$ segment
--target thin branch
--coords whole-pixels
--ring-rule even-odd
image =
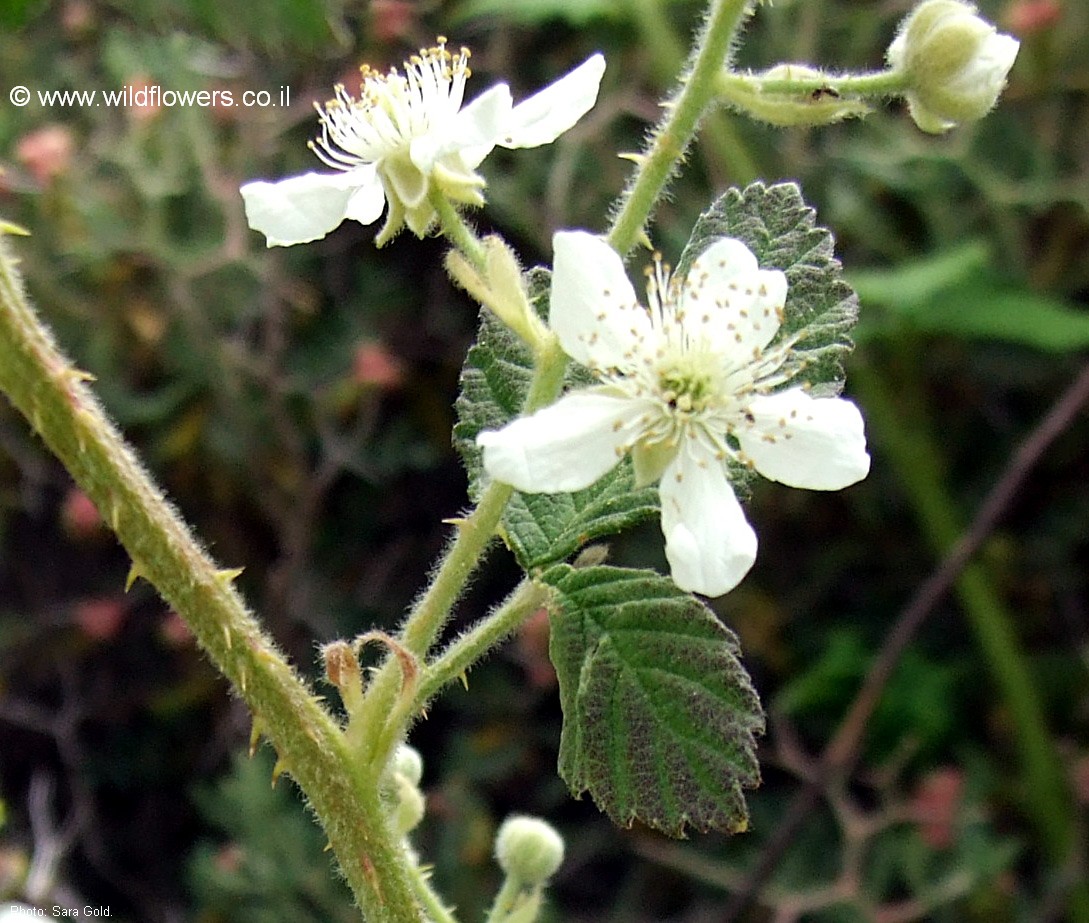
[[[794,840],[831,779],[851,772],[859,759],[865,729],[906,647],[1008,510],[1027,478],[1056,438],[1066,430],[1089,401],[1089,365],[1085,366],[1009,461],[1003,474],[985,499],[970,527],[966,530],[936,571],[924,582],[896,622],[844,720],[801,791],[795,797],[751,873],[726,908],[723,923],[735,922],[767,881]]]

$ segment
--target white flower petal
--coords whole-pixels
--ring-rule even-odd
[[[347,204],[345,212],[345,219],[355,220],[363,225],[369,225],[377,221],[382,215],[386,202],[384,190],[380,181],[374,181],[361,186],[353,192]]]
[[[522,491],[538,493],[571,492],[589,487],[617,464],[637,422],[632,400],[597,388],[588,388],[567,394],[556,403],[527,417],[519,418],[498,431],[484,431],[477,436],[477,444],[483,448],[483,464],[489,475]]]
[[[754,422],[736,432],[742,449],[761,475],[789,486],[819,490],[837,490],[855,483],[865,477],[869,470],[870,458],[866,450],[863,419],[857,407],[849,401],[839,398],[813,398],[800,387],[753,399],[747,408]]]
[[[990,36],[985,40],[977,53],[954,79],[950,81],[946,88],[946,93],[965,94],[978,94],[990,98],[992,107],[1003,88],[1019,51],[1019,42],[1011,36],[995,32],[992,28]]]
[[[743,242],[730,238],[723,238],[714,242],[699,256],[690,269],[684,285],[682,308],[694,332],[703,336],[725,355],[749,359],[755,351],[762,350],[774,337],[780,326],[780,315],[786,299],[787,283],[785,274],[777,270],[760,270],[755,257]]]
[[[602,77],[605,70],[605,58],[600,54],[596,54],[565,76],[514,107],[507,124],[504,136],[499,143],[505,148],[528,148],[550,143],[574,125],[596,102]]]
[[[485,158],[503,136],[513,105],[509,87],[505,84],[498,84],[477,97],[457,114],[451,127],[434,142],[433,160],[455,151],[460,151],[462,160],[470,170],[474,170]],[[414,160],[416,155],[414,142]]]
[[[549,323],[567,354],[584,365],[598,369],[623,368],[631,364],[633,343],[652,335],[649,315],[638,303],[620,257],[604,240],[586,232],[558,232],[553,238],[554,256]]]
[[[240,187],[249,226],[265,235],[269,246],[288,246],[320,239],[340,224],[352,212],[351,217],[356,217],[355,196],[361,193],[360,204],[365,202],[369,208],[359,208],[358,213],[365,216],[372,213],[375,197],[383,194],[375,167],[369,165],[345,172],[329,174],[309,173],[272,183],[261,181],[248,183]]]
[[[756,557],[757,539],[743,512],[725,473],[724,466],[710,451],[696,443],[689,443],[665,471],[659,489],[662,508],[661,520],[673,581],[683,590],[698,592],[708,596],[720,596],[736,586],[749,571]]]

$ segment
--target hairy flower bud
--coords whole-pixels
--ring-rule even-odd
[[[564,852],[564,843],[558,832],[545,821],[527,816],[511,816],[502,824],[496,838],[496,855],[499,865],[506,874],[526,887],[536,887],[541,885],[556,872],[563,860]]]
[[[414,786],[419,786],[423,773],[423,762],[420,753],[414,748],[406,744],[402,744],[397,747],[392,759],[392,768],[394,772],[403,776]]]
[[[923,131],[941,133],[962,122],[978,120],[994,107],[1018,52],[1019,44],[1012,36],[998,33],[994,26],[977,16],[974,7],[960,0],[924,0],[902,23],[899,33],[888,49],[887,58],[891,67],[904,73],[910,82],[905,94],[912,118]]]
[[[419,786],[423,772],[423,761],[418,751],[406,744],[399,744],[392,757],[387,772],[383,779],[382,791],[389,807],[392,827],[399,836],[406,836],[423,820],[426,808],[426,800]]]

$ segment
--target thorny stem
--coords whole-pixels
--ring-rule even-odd
[[[415,699],[417,708],[421,708],[446,684],[466,674],[469,669],[513,632],[534,613],[548,602],[548,594],[545,588],[533,582],[523,581],[504,603],[465,634],[452,643],[428,667],[416,691]]]
[[[513,489],[508,485],[493,481],[486,487],[476,508],[467,518],[457,521],[455,537],[435,572],[432,581],[406,620],[399,640],[411,654],[421,659],[425,657],[445,624],[468,579],[496,534]],[[401,688],[400,666],[391,656],[377,673],[366,696],[362,716],[364,727],[377,729],[369,732],[364,761],[380,771],[416,710],[396,708],[399,693],[416,699],[415,690]],[[535,354],[536,365],[523,412],[528,413],[553,402],[562,386],[567,357],[553,339]]]
[[[624,194],[608,235],[608,242],[623,257],[640,241],[646,223],[661,195],[663,189],[683,157],[707,108],[714,101],[716,76],[728,62],[732,43],[754,0],[718,0],[713,5],[697,44],[692,66],[683,80],[680,92],[667,104],[665,117],[654,130],[650,147],[643,156],[636,175]]]
[[[444,904],[431,886],[429,872],[421,867],[417,862],[411,862],[409,873],[410,882],[427,916],[428,923],[457,923],[457,919]]]
[[[632,7],[646,52],[650,55],[655,78],[664,82],[675,79],[686,53],[669,8],[657,0],[638,0]],[[733,115],[722,109],[709,113],[702,127],[701,148],[703,159],[725,168],[724,172],[732,182],[741,187],[746,186],[758,177],[760,171],[756,159],[733,124]]]
[[[203,649],[250,707],[256,725],[276,747],[280,766],[294,777],[320,819],[343,873],[369,923],[418,920],[417,902],[407,877],[403,851],[391,836],[376,783],[350,754],[340,729],[262,630],[231,583],[238,574],[219,570],[139,463],[84,382],[89,378],[63,356],[27,301],[6,240],[0,239],[0,386],[99,509],[134,562],[135,573],[149,581],[188,624]]]

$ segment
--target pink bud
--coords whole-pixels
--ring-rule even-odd
[[[74,146],[74,140],[69,129],[63,125],[51,124],[24,135],[18,142],[15,149],[16,158],[24,164],[40,185],[47,186],[55,178],[67,172],[71,163]]]
[[[103,532],[103,522],[98,510],[91,499],[80,488],[74,487],[69,490],[64,499],[61,511],[61,518],[64,529],[72,538],[79,539],[91,538]]]
[[[382,343],[375,341],[366,341],[359,344],[356,350],[353,367],[353,376],[356,384],[376,387],[381,390],[396,390],[402,385],[405,375],[404,363],[398,357],[388,351]]]
[[[955,823],[963,795],[964,777],[962,770],[951,767],[943,767],[935,770],[922,779],[915,793],[913,805],[913,814],[925,843],[933,849],[946,849],[953,843]]]
[[[405,0],[372,0],[371,6],[373,31],[376,39],[384,43],[410,37],[416,18],[415,5]]]
[[[1047,30],[1059,23],[1063,17],[1062,5],[1056,0],[1017,0],[1007,6],[1003,16],[1004,23],[1013,33],[1023,36]]]
[[[125,619],[126,611],[121,601],[115,598],[85,599],[76,603],[73,613],[74,621],[88,638],[98,641],[108,641],[117,636]]]

